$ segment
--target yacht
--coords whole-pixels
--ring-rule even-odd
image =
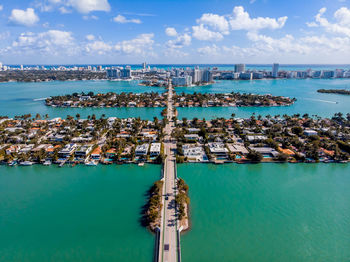
[[[53,163],[49,160],[46,160],[43,164],[45,166],[49,166]]]
[[[92,160],[92,161],[85,162],[85,165],[88,166],[96,166],[99,164],[97,162]]]
[[[22,166],[29,166],[33,165],[33,162],[29,161],[25,161],[18,163]]]

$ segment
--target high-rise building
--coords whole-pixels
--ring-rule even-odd
[[[142,64],[142,68],[145,70],[147,66],[146,62],[143,62]]]
[[[3,65],[1,61],[0,64],[0,70],[2,70]]]
[[[273,78],[277,78],[278,77],[279,65],[278,63],[274,63],[272,67],[272,76]]]
[[[127,79],[131,78],[131,68],[130,66],[126,66],[125,68],[121,70],[121,78],[125,78]]]
[[[192,73],[192,81],[194,84],[199,83],[202,81],[202,71],[198,68],[197,68],[193,70]]]
[[[211,71],[207,69],[205,69],[202,74],[202,82],[212,82],[213,80],[213,75]]]
[[[245,66],[245,64],[235,64],[235,73],[241,73],[246,71]]]
[[[117,68],[109,68],[111,69],[107,69],[106,74],[107,72],[107,78],[110,79],[120,79],[121,77],[121,71]]]
[[[187,76],[180,77],[176,77],[172,78],[172,84],[175,86],[190,86],[192,83],[192,76],[186,75]]]

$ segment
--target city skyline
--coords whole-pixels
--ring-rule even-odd
[[[216,1],[179,1],[176,5],[171,1],[134,1],[132,5],[122,1],[100,0],[54,0],[10,1],[4,0],[0,5],[0,61],[6,64],[137,64],[144,60],[151,64],[231,64],[236,63],[259,64],[271,64],[275,62],[282,64],[348,64],[350,60],[350,11],[348,1],[312,1],[306,6],[300,7],[301,1],[280,4],[276,0],[221,1],[219,6]]]

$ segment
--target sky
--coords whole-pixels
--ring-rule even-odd
[[[0,0],[0,61],[5,64],[138,64],[145,61],[151,64],[232,64],[236,63],[265,64],[276,62],[283,64],[350,64],[350,0],[192,0],[51,0]]]

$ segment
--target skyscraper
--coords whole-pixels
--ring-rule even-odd
[[[278,77],[279,65],[278,63],[274,63],[272,67],[272,76],[273,78],[277,78]]]
[[[235,73],[238,73],[245,72],[245,64],[235,64]]]

